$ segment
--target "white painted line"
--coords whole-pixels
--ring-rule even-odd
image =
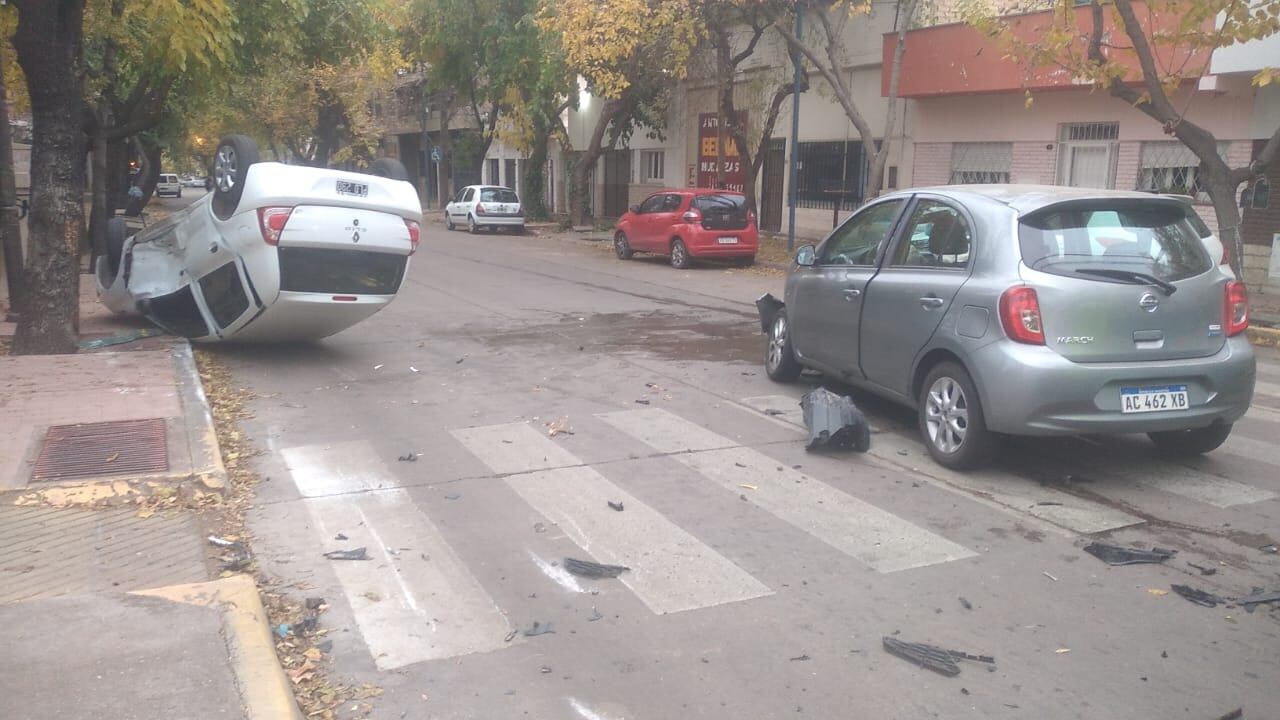
[[[583,464],[578,458],[527,423],[512,423],[508,424],[452,430],[454,437],[498,475],[578,465]]]
[[[778,465],[777,461],[753,449],[734,448],[678,455],[674,458],[735,494],[743,493],[750,502],[882,573],[888,573],[974,557],[976,552],[921,528],[903,519],[790,468]],[[740,484],[753,485],[755,489],[744,492]]]
[[[1238,433],[1233,433],[1226,442],[1216,451],[1207,457],[1212,457],[1218,455],[1232,455],[1270,465],[1280,465],[1280,446],[1251,438]]]
[[[1153,466],[1149,464],[1129,467],[1108,467],[1107,473],[1127,478],[1148,487],[1221,508],[1225,508],[1265,501],[1277,497],[1276,493],[1220,477],[1203,473],[1191,468],[1170,463],[1161,463]]]
[[[1259,380],[1255,382],[1255,395],[1265,395],[1274,400],[1280,400],[1280,384],[1276,384]]]
[[[579,583],[576,577],[559,565],[555,565],[535,554],[532,550],[528,550],[529,555],[538,569],[550,579],[570,592],[579,593],[586,592]]]
[[[303,446],[284,449],[281,454],[294,479],[295,484],[303,497],[318,497],[371,490],[393,488],[396,484],[380,459],[367,441],[351,441],[326,445]]]
[[[1273,423],[1280,423],[1280,410],[1272,409],[1267,407],[1254,404],[1247,411],[1245,415],[1246,418],[1259,421]]]
[[[881,572],[893,572],[975,556],[973,551],[921,528],[901,518],[789,468],[777,471],[778,462],[758,451],[744,447],[663,409],[609,413],[605,419],[619,428],[664,452],[679,452],[683,443],[671,438],[696,438],[699,445],[717,449],[677,454],[673,457],[736,495],[743,493],[742,484],[756,487],[745,494],[749,500],[779,518]]]
[[[660,408],[652,409],[620,411],[600,414],[596,416],[625,433],[664,453],[707,450],[738,446],[740,444]]]
[[[614,720],[613,716],[598,713],[576,698],[569,697],[568,700],[570,706],[578,716],[584,720]]]
[[[371,561],[330,561],[378,670],[393,669],[416,663],[503,648],[511,628],[505,616],[448,545],[432,522],[420,512],[405,489],[308,498],[304,501],[323,539],[325,550],[367,547]],[[340,532],[350,539],[339,542],[327,540]],[[388,551],[409,548],[398,555]]]

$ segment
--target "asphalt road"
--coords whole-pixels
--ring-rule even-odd
[[[1258,549],[1279,539],[1280,358],[1262,352],[1258,403],[1221,452],[1179,463],[1159,459],[1144,438],[1012,441],[994,469],[965,475],[944,472],[928,460],[908,413],[855,393],[878,429],[869,454],[806,454],[795,404],[810,383],[777,385],[766,378],[753,299],[782,289],[781,277],[715,267],[676,271],[656,260],[616,261],[606,248],[577,240],[449,233],[432,221],[399,298],[384,313],[321,343],[280,347],[220,348],[239,380],[259,394],[249,426],[265,481],[249,520],[262,570],[328,602],[335,676],[383,687],[373,718],[430,718],[1215,718],[1243,706],[1246,718],[1273,717],[1280,704],[1280,612],[1194,605],[1168,590],[1177,582],[1229,597],[1280,587],[1280,556]],[[964,661],[958,677],[940,676],[884,652],[884,635],[994,657],[994,666]],[[1091,540],[1177,549],[1165,565],[1107,566],[1080,549]],[[564,572],[565,557],[629,566],[619,579],[587,579]],[[368,547],[369,562],[328,561],[323,551]]]

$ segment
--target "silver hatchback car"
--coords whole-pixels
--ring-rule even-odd
[[[923,440],[936,462],[954,469],[974,468],[990,460],[1002,435],[1146,433],[1162,452],[1197,455],[1219,447],[1251,404],[1256,363],[1247,338],[1248,304],[1244,286],[1222,272],[1201,243],[1200,222],[1186,202],[1147,194],[1044,186],[980,185],[914,189],[883,196],[859,210],[817,246],[802,246],[786,282],[785,305],[761,314],[767,336],[766,370],[773,380],[792,381],[807,367],[917,409]]]

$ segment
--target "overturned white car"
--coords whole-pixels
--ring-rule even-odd
[[[260,162],[252,139],[233,134],[221,140],[215,155],[215,190],[188,207],[131,235],[119,217],[109,223],[107,254],[97,260],[95,272],[100,300],[114,312],[139,312],[167,331],[199,341],[280,341],[324,338],[367,318],[389,304],[399,289],[419,240],[421,204],[400,163],[387,157],[374,162],[369,174]]]

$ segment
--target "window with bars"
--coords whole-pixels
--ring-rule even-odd
[[[1207,188],[1200,167],[1200,159],[1182,143],[1176,140],[1145,142],[1141,145],[1137,189],[1143,191],[1191,196],[1200,202],[1208,202]],[[1218,153],[1225,158],[1227,143],[1219,143]]]
[[[842,210],[854,210],[861,204],[863,185],[863,167],[864,163],[861,143],[850,141],[831,141],[827,142],[803,142],[798,144],[797,191],[797,208],[832,209],[838,206]]]
[[[975,184],[1006,183],[1010,181],[1012,158],[1012,143],[1000,142],[953,143],[951,175],[949,180],[953,184]]]
[[[1112,122],[1087,122],[1085,123],[1076,123],[1064,124],[1060,126],[1060,142],[1085,141],[1110,141],[1118,139],[1118,123]]]
[[[665,151],[661,150],[653,151],[640,151],[641,161],[642,182],[646,182],[659,181],[665,179]]]

